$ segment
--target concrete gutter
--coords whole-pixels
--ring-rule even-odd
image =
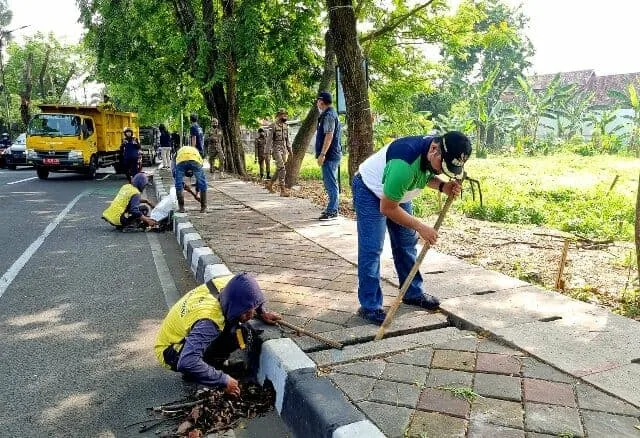
[[[332,384],[328,378],[319,376],[316,364],[290,338],[269,339],[267,335],[262,340],[258,361],[257,378],[260,384],[270,381],[276,391],[276,410],[291,431],[295,436],[309,438],[385,438],[384,434],[346,399],[342,392]],[[233,274],[217,254],[208,247],[189,219],[187,213],[174,213],[172,221],[173,232],[187,262],[197,282],[206,283],[213,293],[218,292],[215,280]],[[169,195],[156,169],[152,178],[156,196],[159,200]],[[274,335],[271,329],[268,335]]]

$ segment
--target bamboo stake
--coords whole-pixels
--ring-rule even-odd
[[[390,308],[384,321],[378,330],[374,339],[375,340],[380,340],[384,335],[386,327],[390,324],[401,303],[404,296],[409,286],[417,273],[426,254],[430,248],[430,245],[426,241],[412,268],[404,282],[400,290],[398,295]],[[444,206],[441,211],[434,226],[434,230],[438,231],[448,211],[454,200],[454,196],[448,196]]]
[[[333,340],[326,338],[322,336],[306,330],[302,328],[289,323],[283,320],[279,320],[278,324],[291,329],[295,331],[300,334],[302,334],[322,342],[334,348],[340,349],[344,348],[342,344]]]
[[[570,241],[569,239],[565,239],[557,275],[555,285],[555,290],[564,290],[563,279],[563,275],[567,257]]]

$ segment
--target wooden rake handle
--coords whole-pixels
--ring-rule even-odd
[[[289,328],[295,331],[300,334],[302,334],[317,340],[326,344],[334,348],[341,349],[343,348],[343,345],[340,343],[317,334],[306,330],[301,327],[296,326],[287,322],[283,320],[279,320],[277,323],[282,326]]]
[[[392,321],[400,305],[409,286],[417,273],[426,254],[430,248],[430,244],[426,242],[425,243],[412,268],[405,280],[398,294],[388,312],[385,319],[379,328],[374,339],[374,340],[378,340],[382,339],[385,333],[385,330]],[[440,213],[434,226],[434,230],[438,231],[448,211],[454,200],[454,196],[449,195]]]

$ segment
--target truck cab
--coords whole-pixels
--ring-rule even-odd
[[[119,113],[108,108],[87,106],[59,105],[41,105],[42,113],[32,117],[27,130],[27,162],[35,167],[39,178],[46,179],[50,172],[72,172],[84,174],[93,179],[98,168],[112,166],[122,169],[120,148],[122,141],[122,128],[130,125],[137,135],[137,116],[132,113]]]

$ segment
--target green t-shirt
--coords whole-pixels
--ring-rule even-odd
[[[398,202],[405,202],[419,195],[424,188],[433,177],[433,173],[421,170],[421,158],[419,157],[411,163],[409,163],[401,159],[393,159],[388,161],[384,169],[382,181],[383,183],[383,193],[389,199]]]

